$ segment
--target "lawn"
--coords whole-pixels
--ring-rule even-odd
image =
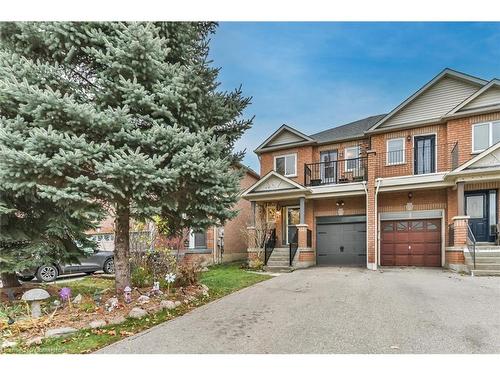
[[[239,290],[270,278],[268,275],[253,273],[240,269],[240,263],[210,266],[209,271],[202,273],[200,282],[210,287],[209,296],[195,301],[188,305],[184,304],[173,310],[165,310],[141,319],[127,319],[123,324],[106,326],[98,329],[83,329],[70,336],[42,340],[42,345],[27,347],[22,344],[10,349],[5,350],[5,353],[48,353],[52,354],[59,353],[89,353],[131,335],[142,331],[156,325],[182,315],[195,308]],[[103,280],[97,284],[91,278],[67,283],[73,289],[92,293],[97,290],[105,289],[112,286],[112,280]]]

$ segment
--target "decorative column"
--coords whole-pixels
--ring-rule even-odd
[[[247,247],[248,257],[250,260],[255,259],[259,257],[259,251],[257,242],[256,221],[256,202],[251,200],[251,211],[250,226],[246,227],[247,233],[247,238],[248,242]]]
[[[457,215],[460,216],[464,216],[465,214],[464,206],[465,202],[464,193],[464,187],[465,183],[463,182],[458,182],[457,185]]]

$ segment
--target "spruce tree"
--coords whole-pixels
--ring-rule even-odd
[[[38,196],[60,206],[69,201],[83,205],[95,202],[113,209],[115,217],[115,267],[117,293],[130,283],[129,256],[129,220],[159,216],[164,219],[170,233],[176,233],[187,227],[200,229],[233,217],[232,207],[237,200],[239,175],[229,166],[239,155],[234,155],[233,144],[251,124],[251,119],[240,118],[249,101],[238,88],[229,93],[218,90],[218,69],[212,67],[208,57],[209,38],[216,28],[214,23],[61,23],[46,23],[5,23],[0,26],[0,136],[1,183],[7,183],[9,189],[32,188]]]

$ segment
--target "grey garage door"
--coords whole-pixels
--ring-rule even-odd
[[[329,220],[326,218],[317,218],[317,265],[366,265],[366,222],[364,217],[334,217]],[[338,222],[340,219],[348,222]]]

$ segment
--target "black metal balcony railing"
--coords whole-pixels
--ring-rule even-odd
[[[305,186],[317,186],[329,184],[340,184],[344,183],[366,181],[367,177],[367,156],[357,158],[305,164],[304,175]]]

